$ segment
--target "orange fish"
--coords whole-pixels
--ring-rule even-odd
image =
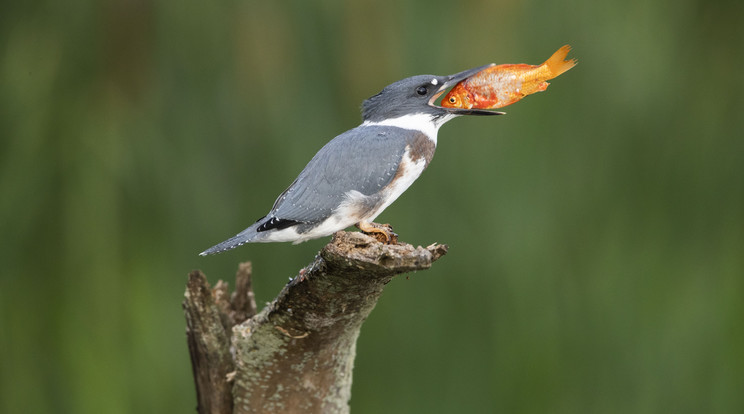
[[[556,77],[570,69],[578,62],[574,59],[564,60],[571,48],[568,44],[559,49],[546,61],[540,65],[516,64],[505,64],[492,66],[458,83],[442,100],[441,106],[449,108],[478,109],[489,109],[503,107],[514,103],[531,94],[546,90],[549,84],[547,81]]]

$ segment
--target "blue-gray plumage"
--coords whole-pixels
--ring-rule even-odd
[[[296,243],[315,238],[326,236],[355,224],[364,231],[388,232],[370,226],[370,222],[411,185],[431,161],[436,147],[437,131],[442,124],[459,115],[493,115],[501,112],[444,108],[435,105],[434,101],[451,86],[487,67],[485,66],[449,76],[421,75],[405,79],[390,85],[364,102],[362,109],[363,124],[334,138],[315,155],[291,185],[279,196],[268,214],[237,235],[200,253],[204,255],[222,252],[249,242],[291,241]]]
[[[334,139],[320,150],[301,173],[293,184],[282,194],[272,210],[274,216],[286,218],[305,223],[315,223],[328,218],[334,209],[345,200],[349,191],[356,191],[367,196],[365,206],[371,209],[381,201],[376,197],[392,180],[398,168],[407,146],[415,143],[416,138],[428,140],[425,136],[408,134],[390,133],[389,128],[378,126],[365,126],[345,132]]]

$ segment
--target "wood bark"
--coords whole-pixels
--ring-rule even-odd
[[[250,285],[251,273],[250,263],[241,263],[236,278],[236,291],[230,295],[226,283],[220,281],[214,288],[210,288],[204,275],[198,270],[189,274],[184,303],[187,325],[187,336],[196,386],[199,413],[348,413],[356,344],[362,324],[374,307],[384,287],[397,274],[426,269],[447,251],[447,245],[433,244],[425,248],[406,244],[386,245],[362,233],[337,232],[309,265],[302,269],[262,311],[258,314]]]

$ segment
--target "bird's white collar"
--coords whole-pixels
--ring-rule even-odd
[[[430,115],[422,113],[406,115],[381,121],[364,121],[361,126],[392,126],[410,130],[415,130],[423,133],[436,144],[438,129],[445,123],[457,115],[452,114],[448,114],[442,117],[435,118]]]

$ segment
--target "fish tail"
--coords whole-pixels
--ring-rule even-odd
[[[547,66],[551,73],[552,77],[556,77],[570,69],[576,65],[577,63],[576,59],[564,60],[571,49],[570,45],[565,45],[557,50],[543,65]]]

